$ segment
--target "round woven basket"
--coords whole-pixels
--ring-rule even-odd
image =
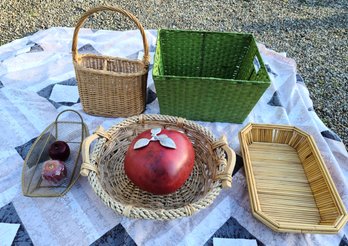
[[[98,196],[102,199],[105,204],[118,213],[128,217],[161,220],[168,220],[191,215],[196,212],[210,205],[223,188],[231,188],[232,178],[232,173],[235,163],[235,153],[230,149],[224,136],[219,140],[215,139],[211,132],[205,128],[193,122],[178,117],[159,115],[140,115],[129,118],[105,131],[101,127],[83,142],[83,163],[81,167],[81,174],[88,177],[90,184]],[[159,127],[181,131],[186,134],[192,142],[195,150],[195,161],[194,168],[189,178],[181,188],[174,193],[166,195],[155,195],[142,190],[135,186],[127,177],[124,170],[124,160],[125,154],[132,140],[140,133],[146,130]],[[90,157],[89,149],[92,142],[98,138]]]

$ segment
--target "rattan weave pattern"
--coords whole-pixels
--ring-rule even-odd
[[[216,140],[210,131],[196,123],[176,117],[159,115],[141,115],[132,117],[112,127],[106,132],[100,130],[85,142],[84,153],[84,164],[80,173],[88,176],[89,181],[94,190],[104,203],[118,213],[133,218],[141,218],[163,220],[168,220],[190,215],[210,205],[223,187],[231,187],[232,173],[235,163],[235,154],[228,146],[226,140]],[[196,154],[194,169],[185,184],[176,192],[166,195],[155,195],[141,190],[130,181],[125,174],[123,162],[125,154],[132,140],[141,132],[156,127],[163,127],[184,132],[192,142]],[[90,159],[88,153],[89,143],[98,137],[98,139]]]
[[[148,45],[144,29],[141,24],[134,15],[118,7],[100,6],[87,11],[79,20],[75,28],[72,47],[73,60],[78,86],[79,94],[84,111],[90,114],[111,117],[125,117],[139,114],[144,111],[146,102],[147,72],[148,74],[149,54]],[[132,20],[140,30],[143,39],[144,51],[144,57],[142,61],[125,59],[116,57],[103,56],[87,54],[79,55],[77,48],[78,34],[79,30],[89,16],[97,12],[106,10],[113,11],[123,14]]]

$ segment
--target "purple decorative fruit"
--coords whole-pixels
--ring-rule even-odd
[[[42,178],[50,182],[57,183],[59,182],[67,176],[67,171],[66,166],[64,162],[59,160],[49,160],[45,162],[44,161],[42,172]]]
[[[49,156],[54,160],[59,160],[63,161],[67,160],[70,154],[70,149],[67,143],[63,141],[54,141],[56,142],[52,143],[49,149]]]

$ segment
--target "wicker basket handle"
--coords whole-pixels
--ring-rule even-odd
[[[146,36],[145,31],[142,25],[134,15],[119,7],[105,6],[99,6],[89,10],[84,14],[81,17],[77,23],[76,27],[75,28],[73,36],[72,49],[72,51],[73,59],[76,63],[78,59],[78,51],[77,46],[78,38],[78,34],[81,27],[89,16],[97,12],[102,11],[108,10],[120,13],[129,18],[134,22],[140,31],[142,36],[143,43],[144,49],[144,54],[143,61],[147,66],[150,62],[150,60],[148,44]]]
[[[107,134],[101,126],[96,130],[96,132],[91,135],[84,140],[82,144],[82,163],[80,173],[83,176],[88,176],[91,170],[92,171],[96,173],[98,173],[98,171],[97,167],[91,164],[90,163],[90,154],[89,156],[90,147],[91,143],[98,138],[101,137],[109,138]]]
[[[218,179],[222,180],[222,187],[225,188],[230,188],[232,185],[232,173],[234,169],[236,161],[236,155],[234,151],[228,146],[227,138],[224,136],[222,138],[213,144],[213,149],[220,147],[224,150],[227,155],[227,161],[226,166],[223,173],[220,174],[216,176],[216,179]]]

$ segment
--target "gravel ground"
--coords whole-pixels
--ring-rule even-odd
[[[73,0],[54,0],[50,1],[28,0],[0,0],[0,45],[22,37],[53,26],[68,26],[73,27],[82,13],[94,6],[101,4],[118,5],[128,10],[137,16],[146,29],[170,28],[187,29],[198,29],[220,31],[252,32],[258,41],[279,52],[286,51],[288,56],[296,60],[299,72],[303,77],[310,92],[310,96],[314,103],[314,109],[326,125],[338,134],[347,147],[348,145],[348,71],[347,67],[348,53],[348,1],[344,0],[331,1],[325,0],[317,1],[311,0],[272,0],[268,1],[256,0],[227,0],[223,1],[217,0],[204,1],[180,0],[173,1],[165,0],[134,1],[128,0],[111,1]],[[87,26],[99,29],[129,29],[134,27],[128,20],[109,13],[99,15],[95,18],[91,18]]]

